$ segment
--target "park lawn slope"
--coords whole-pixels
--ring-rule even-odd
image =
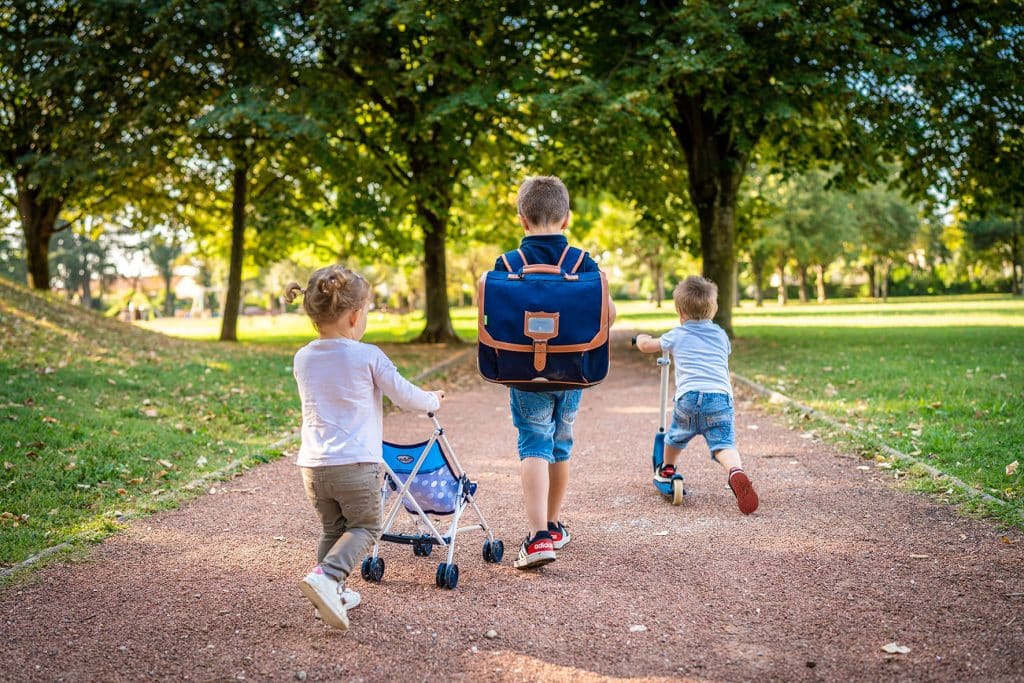
[[[1019,513],[1024,513],[1024,301],[1019,298],[967,296],[905,299],[888,303],[844,302],[734,309],[732,370],[858,429],[864,445],[885,443],[1006,502]],[[621,324],[660,333],[677,322],[649,306],[626,306]]]
[[[101,538],[118,529],[118,518],[159,508],[157,497],[173,502],[189,494],[181,487],[236,461],[249,464],[278,456],[267,448],[300,424],[299,404],[291,371],[292,356],[298,345],[219,344],[175,339],[90,313],[0,279],[0,498],[0,566],[10,566],[47,547],[69,540]],[[437,347],[389,347],[385,349],[407,376],[412,376],[451,352]]]

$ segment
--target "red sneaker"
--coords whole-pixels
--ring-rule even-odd
[[[546,532],[539,532],[533,538],[527,537],[521,545],[518,557],[513,564],[516,569],[526,569],[538,567],[547,564],[556,560],[553,541],[550,534]]]
[[[676,474],[676,469],[674,464],[664,464],[655,472],[654,479],[659,482],[668,483],[672,481]]]
[[[759,501],[758,497],[749,479],[745,473],[741,468],[732,468],[729,473],[728,482],[730,488],[736,497],[738,506],[741,512],[748,515],[755,511],[758,507]]]

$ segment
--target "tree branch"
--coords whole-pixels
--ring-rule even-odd
[[[5,192],[0,192],[0,197],[8,202],[15,210],[19,209],[18,205],[17,200]]]

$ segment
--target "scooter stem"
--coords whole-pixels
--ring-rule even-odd
[[[657,362],[660,367],[661,377],[660,376],[659,429],[659,433],[664,433],[666,429],[666,413],[667,397],[669,385],[669,373],[671,362],[668,351],[664,351],[661,357],[658,358]]]

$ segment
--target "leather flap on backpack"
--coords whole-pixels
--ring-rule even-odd
[[[533,359],[534,369],[538,372],[543,371],[547,364],[548,340],[558,336],[559,313],[537,312],[526,311],[524,315],[524,335],[533,340]]]

